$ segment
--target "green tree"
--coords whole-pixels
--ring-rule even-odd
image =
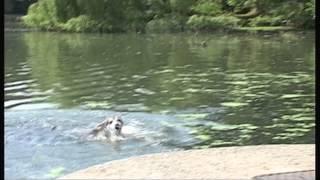
[[[193,30],[201,30],[226,29],[247,26],[255,27],[260,26],[288,26],[302,28],[313,28],[315,17],[315,0],[285,0],[281,1],[271,0],[124,0],[66,0],[39,0],[30,6],[27,14],[23,19],[26,25],[33,27],[50,30],[57,30],[81,32],[113,32],[142,31],[149,30],[162,32],[165,31],[182,31],[190,28]]]

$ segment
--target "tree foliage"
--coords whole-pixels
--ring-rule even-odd
[[[138,32],[145,31],[182,31],[187,29],[196,30],[204,29],[208,30],[220,28],[229,28],[245,26],[253,27],[262,26],[289,26],[301,28],[313,28],[315,17],[315,0],[285,0],[281,1],[273,0],[126,0],[124,1],[114,0],[39,0],[29,7],[28,14],[23,18],[25,23],[30,26],[50,30],[55,30],[81,32],[119,32],[134,31]]]

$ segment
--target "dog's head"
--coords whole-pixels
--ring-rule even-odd
[[[109,132],[114,134],[116,135],[120,135],[122,130],[123,124],[123,122],[120,116],[114,116],[114,117],[107,119],[106,123],[106,127]]]

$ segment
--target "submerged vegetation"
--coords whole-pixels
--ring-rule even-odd
[[[40,0],[30,6],[27,15],[23,17],[23,21],[26,25],[44,30],[64,31],[73,32],[173,32],[190,30],[195,31],[207,31],[221,29],[238,29],[242,27],[288,27],[308,29],[314,28],[315,12],[315,0],[285,0],[281,1],[273,0],[127,0],[123,1],[115,0]]]

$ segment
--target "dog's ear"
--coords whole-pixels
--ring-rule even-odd
[[[114,118],[107,118],[105,121],[106,126],[107,125],[112,123],[113,119]]]
[[[97,125],[96,126],[89,134],[94,134],[95,135],[99,132],[104,129],[104,128],[107,124],[106,125],[106,121],[104,121],[102,122]]]
[[[103,127],[107,126],[109,119],[108,118],[106,119],[100,123],[95,127],[99,128],[105,128]]]

